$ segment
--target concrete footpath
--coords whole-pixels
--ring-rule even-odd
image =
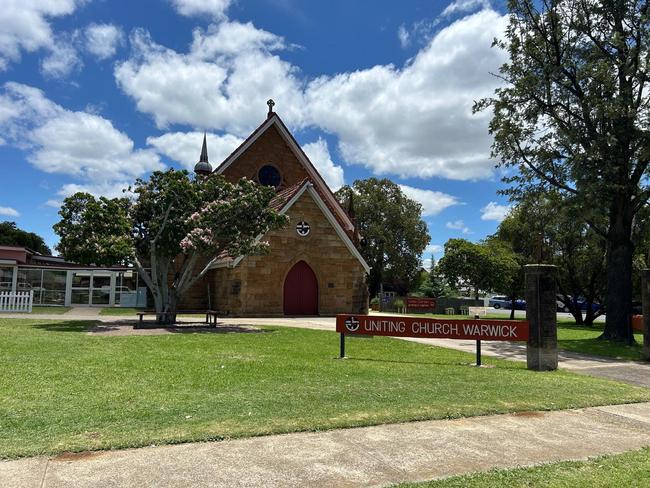
[[[152,487],[380,487],[407,481],[420,481],[495,468],[507,468],[618,453],[650,445],[650,403],[642,403],[550,412],[536,412],[388,425],[314,433],[297,433],[218,442],[196,443],[125,450],[73,454],[0,462],[0,484],[3,488]]]

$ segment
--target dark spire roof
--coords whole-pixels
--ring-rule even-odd
[[[203,140],[201,153],[199,162],[209,162],[208,160],[207,145],[207,134],[205,131]]]
[[[205,131],[203,141],[201,153],[199,162],[195,165],[194,170],[196,174],[203,175],[207,175],[212,173],[212,167],[208,160],[207,143],[207,135]]]

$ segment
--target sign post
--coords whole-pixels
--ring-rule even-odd
[[[527,369],[541,371],[556,370],[558,366],[557,337],[556,267],[551,265],[537,264],[524,266],[525,273],[526,299],[526,317],[530,324],[530,335],[527,345]]]
[[[340,358],[345,358],[345,336],[380,336],[453,339],[466,340],[476,340],[477,366],[481,365],[481,340],[504,341],[527,341],[529,337],[529,322],[520,320],[480,319],[447,319],[394,316],[345,315],[336,316],[336,330],[340,335]]]

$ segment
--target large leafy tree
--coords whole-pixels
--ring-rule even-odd
[[[34,233],[25,231],[17,227],[16,222],[5,221],[0,223],[0,245],[11,246],[18,246],[25,247],[42,254],[47,255],[52,254],[49,248],[45,243],[42,237]]]
[[[220,257],[246,255],[265,251],[268,245],[257,238],[285,224],[286,219],[268,206],[275,193],[271,188],[258,185],[245,178],[234,184],[218,176],[196,179],[191,179],[186,171],[169,170],[165,172],[154,172],[148,180],[139,179],[131,189],[136,199],[97,199],[87,194],[77,194],[66,199],[60,212],[61,220],[54,228],[61,238],[59,249],[67,257],[85,264],[93,263],[110,264],[121,262],[132,262],[152,294],[159,322],[171,322],[183,295],[208,272],[212,264]]]
[[[361,238],[359,246],[362,255],[371,268],[368,281],[369,291],[372,296],[376,295],[382,283],[389,283],[400,292],[406,292],[416,283],[420,269],[420,258],[430,240],[426,224],[421,218],[422,208],[419,203],[407,197],[398,185],[387,179],[370,178],[355,181],[352,186],[344,186],[335,194],[343,205],[351,209],[350,198],[354,203],[354,216]]]
[[[492,108],[494,114],[489,128],[494,137],[493,152],[505,166],[516,166],[519,171],[507,180],[514,184],[510,192],[516,198],[532,190],[553,188],[572,200],[582,211],[580,216],[606,242],[607,318],[603,337],[615,341],[633,342],[633,338],[628,320],[632,295],[632,258],[634,251],[632,232],[636,215],[646,205],[650,192],[648,181],[650,109],[647,88],[649,76],[650,38],[647,0],[509,0],[510,21],[504,38],[494,43],[508,52],[509,60],[499,70],[505,85],[496,91],[494,98],[478,102],[476,109]]]
[[[474,243],[464,239],[449,239],[445,244],[445,252],[439,263],[439,268],[453,288],[467,287],[473,290],[475,298],[478,299],[480,291],[506,291],[510,289],[520,267],[516,256],[509,247],[496,240],[488,240],[478,243]]]
[[[543,194],[532,194],[521,200],[500,225],[496,233],[492,238],[507,242],[519,257],[521,264],[543,262],[557,265],[558,298],[567,310],[571,312],[578,324],[591,325],[596,317],[603,311],[594,304],[603,302],[605,283],[605,241],[592,230],[580,217],[581,209],[575,208],[567,204],[557,191]],[[577,299],[586,302],[584,314]]]
[[[433,255],[431,257],[431,265],[429,271],[425,273],[424,279],[422,279],[416,291],[420,295],[428,297],[439,297],[450,296],[456,292],[447,282],[442,275]]]
[[[132,250],[131,221],[129,217],[131,202],[128,198],[119,198],[109,199],[105,197],[95,198],[91,193],[79,192],[66,198],[59,212],[61,220],[52,227],[61,239],[55,249],[68,260],[87,265],[92,264],[103,266],[129,263],[133,255]]]

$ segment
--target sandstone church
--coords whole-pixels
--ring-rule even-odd
[[[366,313],[368,308],[368,296],[365,278],[370,269],[356,247],[357,235],[354,221],[341,205],[280,118],[273,110],[273,101],[269,100],[269,112],[266,120],[231,154],[213,171],[209,162],[205,137],[200,159],[194,171],[202,175],[218,174],[233,182],[245,177],[276,188],[276,196],[271,203],[274,209],[290,218],[286,228],[269,232],[264,238],[270,245],[269,253],[262,255],[240,256],[223,256],[216,262],[205,280],[191,289],[183,305],[191,308],[208,307],[237,316],[288,315],[329,315],[337,313]]]

